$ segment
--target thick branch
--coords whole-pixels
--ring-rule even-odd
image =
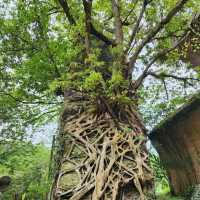
[[[102,33],[96,30],[92,23],[91,11],[91,7],[92,1],[90,0],[83,0],[83,3],[85,14],[87,18],[87,29],[89,32],[89,33],[93,35],[100,40],[104,42],[108,45],[114,45],[113,41],[108,38]]]
[[[63,9],[68,20],[71,25],[76,24],[76,23],[73,17],[70,12],[70,9],[68,5],[67,0],[58,0],[60,4]]]
[[[83,0],[84,9],[85,15],[85,23],[86,29],[85,42],[87,54],[89,54],[90,50],[90,40],[91,24],[91,19],[92,5],[92,1],[87,1]]]
[[[169,96],[166,83],[164,78],[163,80],[162,78],[162,80],[166,94],[167,100],[169,100]]]
[[[146,44],[150,42],[153,38],[160,30],[164,28],[165,25],[169,23],[174,16],[175,15],[181,10],[184,5],[184,4],[188,2],[188,0],[179,0],[175,7],[170,11],[169,12],[166,17],[161,20],[159,24],[150,31],[149,32],[145,38],[144,38],[136,49],[136,50],[133,56],[131,57],[129,65],[130,69],[132,68],[136,61],[138,56]]]
[[[118,0],[112,0],[112,8],[114,17],[115,31],[116,43],[118,44],[123,42],[123,37],[122,22],[120,16],[119,4]]]

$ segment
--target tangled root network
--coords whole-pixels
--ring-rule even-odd
[[[56,182],[55,196],[59,199],[72,199],[70,200],[87,199],[97,200],[104,199],[109,199],[113,200],[118,199],[139,199],[143,200],[147,199],[146,193],[149,187],[152,187],[152,174],[148,160],[148,154],[145,147],[145,138],[141,126],[139,125],[137,116],[130,107],[126,112],[127,118],[126,122],[118,120],[117,123],[109,114],[105,113],[99,116],[85,111],[71,117],[65,122],[63,140],[64,138],[64,154],[61,163],[58,176]]]

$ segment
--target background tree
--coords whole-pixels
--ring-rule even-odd
[[[11,178],[11,184],[6,192],[3,193],[2,199],[9,200],[13,199],[14,200],[23,200],[28,199],[33,200],[38,199],[42,200],[47,199],[48,194],[50,186],[50,182],[48,177],[49,159],[49,150],[41,144],[34,145],[29,142],[22,142],[17,141],[11,142],[1,143],[0,148],[0,175],[9,175]]]
[[[180,66],[186,67],[180,60],[177,48],[191,30],[189,24],[192,19],[192,14],[197,11],[199,4],[198,0],[158,1],[139,0],[135,1],[93,1],[89,0],[77,1],[60,0],[56,2],[52,1],[24,1],[18,0],[14,2],[6,0],[2,3],[1,14],[1,52],[0,59],[1,73],[0,100],[3,106],[1,112],[3,141],[7,137],[20,139],[24,137],[28,128],[39,126],[59,115],[62,99],[56,95],[64,94],[64,101],[60,121],[59,145],[57,163],[57,170],[52,195],[56,198],[86,199],[92,197],[92,199],[130,199],[135,198],[146,199],[153,185],[152,173],[149,164],[148,154],[145,145],[147,134],[138,110],[146,91],[145,79],[152,88],[156,82],[151,82],[149,76],[157,79],[162,83],[168,100],[171,96],[166,79],[181,81],[185,87],[199,80],[192,72],[185,75],[183,70]],[[153,92],[161,90],[159,85]],[[174,74],[175,69],[179,69],[178,74]]]

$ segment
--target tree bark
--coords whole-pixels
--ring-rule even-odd
[[[114,17],[115,31],[116,42],[117,44],[121,44],[123,41],[123,35],[122,22],[120,16],[119,1],[120,0],[112,0],[112,8]]]
[[[135,199],[139,200],[154,199],[149,196],[153,188],[153,182],[152,173],[149,165],[148,154],[146,150],[144,127],[138,114],[137,109],[134,105],[122,106],[110,105],[99,97],[96,101],[96,105],[92,105],[89,101],[85,100],[80,101],[81,96],[76,102],[78,94],[70,96],[68,92],[65,98],[65,104],[69,106],[64,109],[61,119],[62,126],[60,132],[60,137],[62,153],[60,157],[60,163],[58,167],[51,199],[55,199],[88,200],[86,199],[98,200],[102,199],[123,200]],[[102,112],[96,112],[100,110]]]

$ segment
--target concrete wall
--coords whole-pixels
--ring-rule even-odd
[[[187,190],[191,186],[200,183],[200,104],[199,107],[195,107],[191,110],[189,109],[185,112],[179,113],[179,117],[175,117],[169,122],[159,128],[152,138],[152,142],[158,152],[163,163],[167,170],[169,177],[172,189],[172,191],[176,194],[182,193]]]

